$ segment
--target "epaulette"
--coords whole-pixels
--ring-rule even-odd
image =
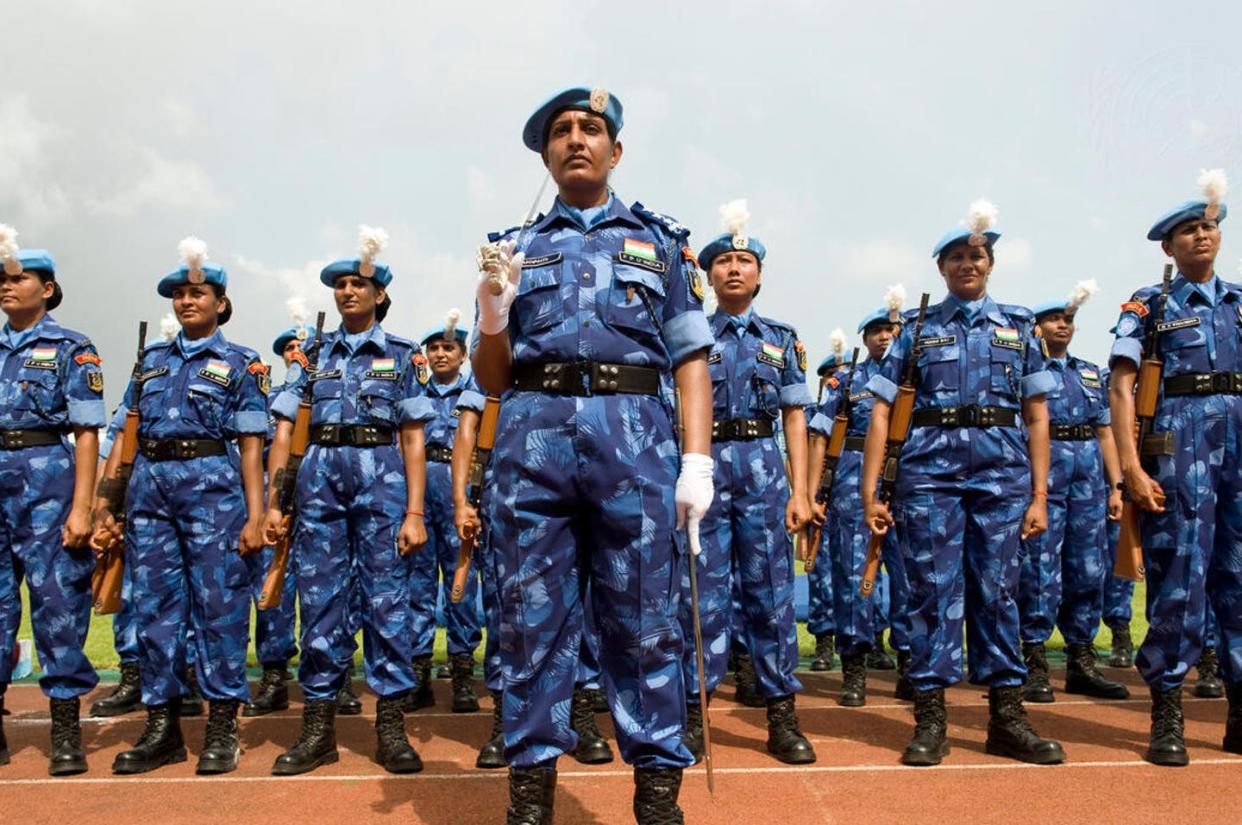
[[[795,328],[791,325],[787,323],[763,316],[757,316],[762,322],[775,329],[783,331],[796,338],[797,334]]]
[[[404,347],[413,351],[421,351],[418,345],[413,340],[388,333],[385,332],[387,340],[390,344],[395,344],[400,347]]]
[[[172,342],[161,339],[156,341],[147,343],[144,348],[144,354],[152,352],[158,349],[170,347]]]
[[[517,225],[501,231],[492,231],[487,234],[489,242],[494,243],[499,241],[516,232],[521,230],[523,225]],[[532,225],[541,221],[545,218],[545,214],[541,212],[532,219],[528,225]]]
[[[690,236],[690,230],[679,223],[671,217],[649,210],[639,202],[635,202],[630,208],[631,212],[647,225],[657,227],[666,234],[670,235],[682,243]]]
[[[256,351],[250,348],[233,342],[229,342],[230,349],[242,356],[244,361],[248,363],[262,359]]]
[[[1034,314],[1032,310],[1022,305],[1002,304],[997,304],[998,309],[1004,314],[1024,321],[1034,320]]]

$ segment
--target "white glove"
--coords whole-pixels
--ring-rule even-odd
[[[499,334],[507,329],[509,310],[517,294],[517,287],[520,281],[524,253],[513,254],[516,246],[515,241],[506,241],[498,244],[488,244],[480,247],[476,258],[480,272],[480,276],[476,294],[479,308],[478,326],[481,333],[491,335]]]
[[[714,484],[713,480],[714,462],[710,456],[693,453],[687,453],[682,456],[681,470],[675,487],[675,501],[677,520],[676,528],[680,530],[684,525],[687,530],[691,552],[695,557],[701,553],[699,526],[702,519],[706,514],[714,498]]]

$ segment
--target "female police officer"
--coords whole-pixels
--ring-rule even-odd
[[[896,517],[910,590],[911,656],[908,676],[915,690],[916,733],[901,758],[907,765],[936,765],[947,752],[944,689],[962,679],[962,618],[969,634],[970,682],[989,686],[988,752],[1037,763],[1054,763],[1065,759],[1059,743],[1038,738],[1027,720],[1020,693],[1025,671],[1018,643],[1018,608],[1019,540],[1046,530],[1046,489],[1049,460],[1047,412],[1043,397],[1052,383],[1032,334],[1033,315],[1027,308],[995,303],[986,291],[993,260],[995,206],[981,201],[972,206],[968,227],[949,231],[932,251],[949,293],[941,303],[929,307],[917,341],[909,319],[867,387],[876,397],[864,451],[862,491],[867,520],[873,532],[883,535]],[[876,494],[892,405],[910,365],[915,391],[912,431],[901,453],[893,516]]]
[[[314,372],[292,365],[285,390],[273,403],[271,412],[280,418],[269,454],[269,507],[265,528],[267,541],[275,542],[286,528],[278,504],[277,473],[285,468],[298,405],[308,382],[312,404],[309,448],[297,473],[295,503],[297,517],[293,541],[302,628],[299,680],[306,698],[301,735],[294,747],[276,759],[272,772],[277,775],[299,774],[337,760],[334,726],[337,694],[347,676],[353,640],[347,620],[353,586],[360,590],[366,679],[379,698],[376,721],[378,762],[394,774],[420,771],[423,765],[405,735],[402,702],[414,685],[412,623],[409,593],[411,552],[426,542],[423,509],[425,471],[423,422],[435,416],[423,389],[430,376],[426,360],[413,342],[387,334],[380,325],[392,302],[386,290],[393,276],[387,265],[375,259],[387,239],[385,232],[363,226],[359,256],[331,263],[321,271],[321,281],[331,288],[343,323],[337,331],[323,335]]]
[[[206,244],[189,237],[179,247],[184,263],[160,281],[156,291],[170,299],[182,330],[173,340],[147,346],[140,369],[128,386],[124,404],[140,413],[138,453],[130,479],[124,536],[126,564],[131,567],[143,699],[148,711],[147,725],[136,747],[115,757],[114,773],[141,773],[187,758],[179,724],[181,697],[186,691],[186,625],[192,627],[201,687],[210,704],[204,746],[196,769],[203,775],[235,770],[239,756],[236,716],[239,704],[249,699],[245,670],[250,602],[244,556],[261,549],[263,504],[262,451],[267,425],[268,372],[254,351],[226,341],[218,328],[231,317],[225,269],[207,262]],[[100,550],[119,538],[107,498],[96,501],[100,518],[91,544]],[[114,444],[103,477],[117,477],[124,434]],[[229,444],[236,438],[240,451]]]
[[[100,359],[87,337],[60,326],[46,313],[60,304],[62,295],[51,256],[45,250],[19,250],[16,230],[0,224],[0,307],[9,319],[0,333],[0,514],[4,527],[0,558],[0,714],[13,667],[16,636],[21,616],[20,586],[24,577],[30,592],[32,629],[44,674],[39,683],[50,701],[52,753],[48,772],[52,775],[81,774],[87,767],[80,740],[79,697],[94,688],[98,677],[82,650],[89,623],[92,556],[84,547],[90,528],[90,505],[99,427],[104,424]],[[0,765],[10,760],[0,727]],[[72,448],[65,435],[70,431],[75,435]]]

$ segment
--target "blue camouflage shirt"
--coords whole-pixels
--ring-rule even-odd
[[[1163,320],[1160,325],[1159,355],[1164,361],[1164,376],[1222,371],[1242,372],[1242,287],[1214,276],[1207,284],[1194,284],[1179,272],[1171,284]],[[1139,290],[1124,304],[1116,328],[1116,338],[1110,355],[1110,364],[1119,359],[1129,360],[1137,367],[1141,362],[1144,339],[1154,323],[1154,316],[1161,287],[1157,284]]]
[[[1046,360],[1047,370],[1054,380],[1054,387],[1047,392],[1046,397],[1050,422],[1060,424],[1090,424],[1097,427],[1108,426],[1110,422],[1110,412],[1105,377],[1095,364],[1069,355],[1066,359],[1050,358]]]
[[[708,363],[713,389],[713,417],[718,420],[737,418],[777,418],[784,407],[802,407],[812,402],[805,378],[805,350],[791,326],[749,312],[744,316],[733,316],[719,309],[709,320],[715,341],[708,356]]]
[[[851,404],[850,413],[846,434],[850,436],[865,436],[868,428],[875,397],[874,393],[867,387],[870,379],[880,371],[880,362],[869,359],[855,367],[854,373],[848,389]],[[847,391],[843,383],[838,381],[825,396],[825,401],[817,412],[810,425],[813,431],[827,436],[831,435],[834,420]],[[841,375],[841,382],[849,372],[848,367]]]
[[[102,396],[103,384],[101,361],[93,345],[86,336],[60,326],[50,315],[46,315],[27,330],[13,332],[6,323],[0,334],[0,430],[35,429],[66,431],[74,427],[102,427],[107,415]]]
[[[266,398],[270,379],[268,369],[253,350],[227,341],[218,329],[205,340],[186,341],[183,332],[170,342],[164,341],[149,345],[144,352],[139,379],[130,379],[122,404],[126,408],[133,408],[137,380],[141,381],[141,393],[138,401],[140,438],[203,438],[229,440],[241,435],[264,435],[267,430]]]
[[[441,384],[433,378],[427,385],[428,399],[435,411],[435,417],[425,425],[425,442],[427,446],[437,446],[452,447],[461,411],[467,409],[482,413],[484,397],[472,376],[459,374],[451,383]]]
[[[311,384],[311,424],[366,424],[396,427],[408,422],[428,421],[435,417],[435,411],[427,398],[426,385],[430,379],[430,369],[419,347],[409,340],[388,334],[376,323],[351,347],[342,328],[324,335],[318,356],[317,369],[309,375],[296,360],[289,368],[284,389],[272,404],[272,414],[293,421],[306,382]]]

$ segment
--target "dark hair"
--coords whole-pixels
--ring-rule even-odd
[[[222,326],[228,322],[232,315],[233,311],[231,300],[227,297],[224,287],[216,284],[211,284],[214,292],[218,300],[223,300],[225,304],[224,309],[218,314],[217,321],[217,326]]]
[[[46,300],[45,305],[47,311],[55,310],[62,303],[63,297],[63,292],[59,284],[55,279],[54,274],[41,270],[31,270],[40,280],[42,284],[52,283],[54,288],[51,296]]]
[[[387,315],[392,305],[392,301],[391,297],[385,289],[385,297],[383,301],[376,306],[375,314],[377,323],[381,323]]]
[[[937,267],[941,268],[948,253],[960,245],[969,244],[968,240],[964,239],[953,243],[943,249],[937,259]],[[983,245],[983,247],[991,264],[994,264],[993,244],[990,242]]]

